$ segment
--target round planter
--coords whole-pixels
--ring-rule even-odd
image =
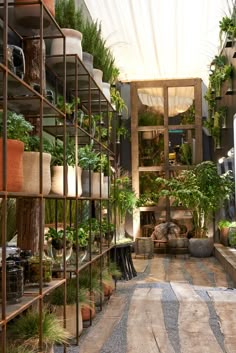
[[[72,337],[76,337],[77,332],[76,331],[76,304],[71,304],[73,305],[66,305],[66,330],[70,333]],[[60,306],[56,305],[57,306],[54,306],[55,313],[62,325],[63,325],[64,311],[64,306]],[[82,316],[81,312],[81,308],[79,306],[78,311],[78,324],[79,336],[82,332],[83,328]]]
[[[82,315],[82,319],[83,321],[87,321],[91,319],[89,318],[94,318],[95,316],[95,297],[93,293],[90,295],[89,291],[87,294],[88,299],[90,299],[91,303],[91,308],[85,307],[84,306],[81,310]]]
[[[6,190],[12,192],[18,192],[22,190],[23,180],[23,161],[24,143],[20,141],[16,140],[8,139],[7,142],[7,181]],[[3,146],[3,141],[0,137],[0,190],[3,190],[3,150],[2,152]]]
[[[90,178],[92,178],[92,176],[93,172],[88,170],[82,170],[82,195],[83,197],[90,196],[91,192],[91,187]]]
[[[109,102],[111,101],[110,88],[110,83],[104,82],[102,82],[102,89],[103,93]]]
[[[76,167],[68,166],[67,169],[67,185],[68,189],[67,192],[67,196],[76,196],[76,172],[77,174],[77,196],[79,196],[82,194],[81,177],[81,173],[82,171],[80,167],[77,167],[77,172],[75,168]],[[51,193],[62,195],[64,194],[64,170],[63,166],[53,166],[52,169],[52,182]]]
[[[212,255],[214,246],[213,238],[211,237],[207,238],[193,238],[189,239],[189,252],[191,256],[196,257],[208,257]]]
[[[94,198],[98,198],[102,197],[102,192],[103,180],[104,176],[103,173],[99,173],[93,172],[92,177],[91,194],[92,197]]]
[[[23,152],[23,184],[22,191],[26,193],[36,194],[40,193],[40,152]],[[50,170],[51,154],[47,153],[43,153],[42,156],[42,191],[43,195],[48,195],[51,189],[51,172]]]
[[[81,180],[82,170],[79,166],[75,167],[69,166],[68,169],[67,181],[68,189],[68,196],[81,196],[82,192],[82,187]],[[77,181],[77,191],[76,188],[76,179]]]
[[[86,52],[84,52],[83,51],[82,56],[83,63],[90,74],[93,75],[93,55],[90,54]]]
[[[109,176],[105,176],[103,177],[102,192],[102,197],[104,198],[108,198],[109,196]]]
[[[82,60],[82,47],[81,43],[82,39],[82,33],[78,31],[73,29],[63,28],[62,31],[65,36],[66,48],[66,54],[69,54],[78,55],[81,60]],[[56,38],[52,40],[51,49],[51,55],[63,55],[63,40],[60,38]],[[74,57],[67,57],[67,62],[74,61]]]
[[[100,89],[102,89],[102,82],[103,72],[99,69],[93,69],[93,77],[95,82],[96,82]]]
[[[228,234],[229,232],[229,227],[223,227],[225,228],[221,228],[220,231],[220,243],[224,245],[225,246],[229,246]]]

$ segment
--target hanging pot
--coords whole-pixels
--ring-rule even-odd
[[[21,191],[23,183],[23,161],[24,143],[20,141],[16,140],[8,139],[7,142],[7,183],[6,190],[12,192],[17,192]],[[3,188],[3,141],[0,137],[0,189],[2,192]]]
[[[36,194],[40,193],[40,152],[23,152],[23,184],[22,191],[28,193],[32,194]],[[51,172],[50,170],[51,154],[47,153],[42,153],[42,191],[43,195],[48,195],[50,191],[51,187]]]

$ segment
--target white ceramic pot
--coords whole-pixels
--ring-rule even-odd
[[[91,53],[84,52],[82,53],[83,63],[90,74],[93,75],[93,55],[89,54]]]
[[[82,39],[82,33],[76,30],[72,29],[63,28],[62,31],[65,36],[65,42],[66,48],[65,50],[66,54],[77,54],[82,61],[82,47],[81,43]],[[52,40],[51,49],[51,55],[63,55],[63,40],[60,38],[56,38]],[[72,61],[74,60],[73,56],[72,58],[68,57],[66,61]]]
[[[23,152],[23,183],[22,192],[33,194],[37,194],[40,193],[40,152]],[[51,187],[51,172],[50,170],[51,154],[47,153],[43,153],[42,156],[42,191],[43,195],[49,194]]]
[[[110,88],[110,83],[104,82],[102,82],[102,89],[103,93],[109,102],[111,101]]]
[[[63,170],[63,166],[53,166],[52,169],[52,183],[51,192],[56,194],[63,195],[64,193],[64,187]],[[76,196],[76,171],[75,167],[69,166],[68,165],[67,172],[67,196]],[[82,193],[81,176],[82,171],[80,167],[77,167],[77,196],[81,196]]]
[[[104,174],[102,173],[93,172],[92,179],[91,192],[91,196],[94,198],[100,198],[102,196],[102,192],[103,182]]]
[[[92,176],[93,172],[88,170],[82,170],[82,195],[83,197],[90,196],[91,189],[90,182],[90,176],[92,179]]]
[[[109,196],[109,178],[108,176],[104,176],[103,178],[102,191],[102,197],[104,198],[108,198]]]
[[[97,69],[93,69],[93,77],[95,81],[99,87],[101,90],[102,88],[102,82],[103,72],[101,70]]]
[[[82,186],[81,181],[82,169],[79,167],[75,167],[69,166],[68,169],[67,181],[68,189],[68,196],[81,196],[82,192]],[[76,188],[76,177],[77,179],[77,191]]]

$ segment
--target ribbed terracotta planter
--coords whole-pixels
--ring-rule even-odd
[[[40,15],[39,10],[39,5],[37,4],[33,5],[31,0],[15,0],[15,4],[17,5],[17,8],[22,7],[24,8],[27,14],[30,14],[30,10],[31,11],[31,15],[33,16],[37,14],[38,17]],[[53,16],[55,17],[55,1],[53,0],[44,0],[43,2],[44,4]],[[26,5],[25,3],[31,3],[31,5]],[[25,5],[21,5],[23,2],[24,4]],[[36,11],[37,9],[37,13]]]
[[[82,320],[85,321],[91,320],[90,319],[90,317],[93,318],[95,317],[95,299],[94,294],[91,294],[91,297],[89,293],[88,292],[87,297],[90,299],[91,303],[91,308],[86,308],[86,307],[81,309],[82,316]]]
[[[28,193],[36,194],[40,193],[40,152],[23,152],[23,184],[22,191]],[[51,169],[50,171],[51,154],[47,153],[42,153],[42,175],[43,187],[42,191],[43,195],[48,195],[51,189]]]
[[[229,232],[229,227],[223,227],[220,231],[220,240],[221,244],[223,244],[225,246],[229,246],[229,242],[228,238]]]
[[[7,191],[12,192],[18,192],[22,190],[23,180],[23,161],[24,143],[20,141],[16,140],[8,139],[7,142],[7,183],[6,187]],[[3,191],[3,161],[2,157],[3,153],[3,141],[0,137],[0,190]]]
[[[82,39],[82,33],[74,29],[62,28],[61,30],[65,36],[66,46],[66,54],[77,54],[82,61],[82,47],[81,43]],[[56,38],[52,40],[51,49],[51,55],[63,55],[63,40],[60,38]],[[74,58],[67,57],[67,61],[74,61]]]

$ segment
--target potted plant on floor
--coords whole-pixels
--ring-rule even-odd
[[[23,315],[22,315],[13,322],[8,328],[9,329],[8,334],[9,332],[8,340],[14,341],[14,343],[23,348],[34,352],[38,352],[39,346],[39,339],[40,329],[39,325],[40,321],[40,316],[39,312],[34,309],[28,311]],[[67,344],[69,339],[71,336],[62,326],[55,314],[49,312],[45,310],[42,313],[42,347],[41,351],[48,353],[53,353],[53,344]]]
[[[191,169],[185,170],[180,173],[178,177],[169,179],[157,178],[157,183],[160,189],[159,194],[162,196],[170,197],[174,199],[174,205],[184,207],[190,211],[192,215],[194,237],[189,240],[189,251],[194,256],[200,257],[209,256],[212,254],[213,246],[213,238],[208,233],[208,222],[212,220],[213,212],[217,211],[223,204],[224,200],[229,199],[233,193],[234,189],[234,183],[232,174],[230,171],[222,175],[218,175],[217,167],[212,161],[205,161],[195,166]]]
[[[24,146],[28,141],[30,132],[33,130],[33,126],[27,121],[25,119],[23,115],[8,111],[7,114],[6,126],[7,136],[6,144],[7,152],[7,159],[6,163],[7,167],[6,172],[7,175],[6,188],[7,191],[17,192],[21,191],[23,183],[23,158]],[[2,111],[0,114],[0,175],[0,190],[3,190],[3,168],[5,167],[3,164],[3,143],[4,123],[4,116]]]
[[[77,332],[76,328],[77,324],[76,321],[78,317],[78,336],[82,333],[83,328],[82,315],[82,308],[91,308],[91,304],[86,294],[86,290],[82,288],[76,288],[76,278],[71,279],[67,280],[66,291],[66,328],[73,338],[77,336]],[[53,312],[55,313],[59,320],[59,322],[63,323],[64,299],[64,289],[62,285],[53,291],[49,297],[48,301],[52,307]],[[76,302],[78,304],[78,308],[77,306]]]

